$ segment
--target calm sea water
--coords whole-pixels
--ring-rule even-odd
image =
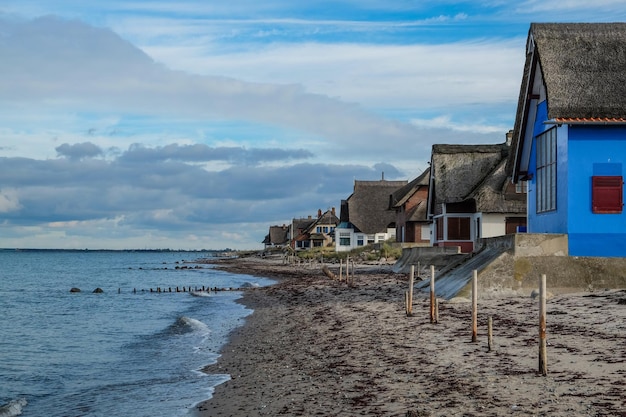
[[[213,387],[227,379],[228,375],[207,375],[199,371],[203,366],[215,362],[229,332],[251,312],[235,302],[241,295],[237,292],[220,292],[195,296],[188,293],[150,293],[149,289],[189,286],[196,287],[240,287],[248,285],[270,285],[270,280],[218,271],[205,264],[202,269],[175,269],[178,261],[199,259],[203,254],[178,252],[18,251],[0,250],[0,417],[15,416],[187,416],[198,401],[210,398]],[[71,287],[81,288],[81,293],[69,293]],[[91,293],[98,286],[104,290],[102,294]]]

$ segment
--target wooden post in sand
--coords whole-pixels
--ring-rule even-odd
[[[405,309],[405,313],[407,317],[410,316],[409,309],[409,295],[408,291],[405,291],[404,295]]]
[[[472,289],[472,342],[477,342],[477,296],[478,290],[477,285],[477,270],[473,270]]]
[[[354,285],[355,281],[355,263],[353,259],[352,258],[350,268],[351,272],[350,279],[350,284],[351,286]]]
[[[415,266],[411,264],[410,269],[409,283],[408,296],[408,303],[407,316],[412,316],[413,294],[413,293]]]
[[[493,349],[493,321],[491,316],[489,316],[488,319],[488,350],[490,353]]]
[[[547,352],[546,329],[546,275],[542,274],[540,279],[539,292],[539,371],[543,376],[547,376]]]
[[[434,265],[431,265],[431,269],[430,292],[430,322],[432,323],[436,323],[435,312],[435,270]]]
[[[339,280],[341,283],[343,276],[342,278],[343,272],[343,259],[340,259],[340,263],[339,276]]]

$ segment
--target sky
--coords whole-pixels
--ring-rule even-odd
[[[359,1],[227,0],[91,0],[0,0],[0,248],[127,249],[260,249],[270,225],[280,225],[336,207],[353,192],[354,180],[412,180],[427,168],[432,145],[501,143],[513,125],[524,62],[525,42],[530,22],[626,22],[623,0],[521,0]]]

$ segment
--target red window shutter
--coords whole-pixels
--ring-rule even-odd
[[[600,214],[612,214],[621,213],[623,209],[623,176],[592,176],[592,212]]]

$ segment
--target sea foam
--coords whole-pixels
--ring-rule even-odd
[[[0,407],[0,417],[11,417],[18,416],[22,414],[22,408],[26,406],[27,402],[25,398],[21,398],[12,401],[5,405]]]

